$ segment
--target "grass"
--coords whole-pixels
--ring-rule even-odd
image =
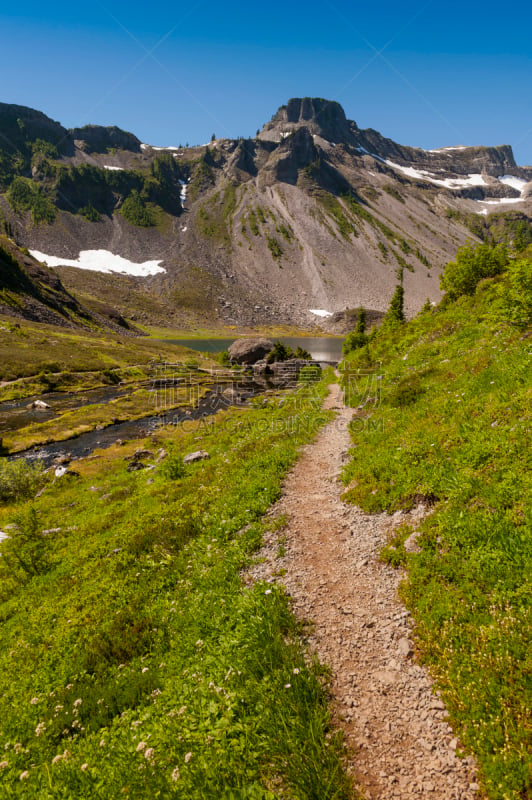
[[[105,332],[78,331],[23,321],[14,324],[12,319],[0,317],[0,381],[6,382],[20,380],[20,386],[16,388],[24,393],[24,379],[31,378],[35,384],[35,377],[45,373],[57,373],[80,374],[79,388],[83,387],[83,375],[87,375],[90,389],[94,386],[94,373],[102,373],[100,386],[108,382],[103,373],[113,370],[126,371],[138,365],[145,367],[152,361],[174,361],[183,359],[189,351],[184,348],[162,342],[155,343],[146,338],[121,337]],[[32,385],[27,393],[12,395],[3,391],[0,400],[7,400],[14,396],[23,397],[35,393]],[[74,387],[68,377],[67,382],[70,389]]]
[[[18,526],[2,544],[0,592],[0,689],[4,710],[0,724],[2,792],[4,798],[51,798],[170,797],[202,800],[206,798],[342,800],[350,795],[343,771],[341,743],[331,727],[327,706],[326,675],[300,644],[298,626],[289,611],[287,598],[277,586],[243,583],[242,572],[260,545],[264,511],[280,496],[282,478],[303,446],[328,417],[320,408],[325,385],[302,390],[280,405],[272,398],[267,408],[226,412],[207,423],[191,423],[190,429],[164,429],[144,444],[151,450],[164,446],[176,463],[190,450],[206,449],[210,458],[185,469],[127,473],[125,459],[139,444],[113,448],[86,462],[75,462],[80,476],[51,482],[37,501],[13,502],[0,507],[0,528],[13,521]],[[12,558],[18,541],[25,547],[27,570]]]
[[[508,279],[504,276],[481,283],[473,297],[464,297],[436,311],[421,314],[410,323],[381,332],[369,347],[352,355],[346,376],[359,417],[353,425],[354,448],[345,475],[347,499],[370,511],[392,511],[425,502],[429,508],[418,539],[420,553],[407,553],[402,546],[408,530],[385,547],[382,558],[393,563],[406,563],[408,571],[402,594],[416,621],[417,642],[449,710],[452,723],[467,751],[474,753],[480,763],[483,788],[491,800],[519,800],[530,796],[532,768],[530,710],[532,706],[531,664],[532,596],[532,537],[530,461],[530,341],[528,333],[501,320],[499,301]],[[374,373],[362,378],[357,369]]]

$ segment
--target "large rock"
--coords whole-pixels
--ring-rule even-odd
[[[265,338],[256,338],[252,339],[240,339],[234,342],[230,347],[228,352],[231,362],[239,364],[254,364],[270,353],[274,346],[273,342]]]
[[[209,453],[205,451],[197,451],[186,455],[183,459],[183,463],[187,465],[188,464],[195,463],[199,461],[205,460],[209,458]]]

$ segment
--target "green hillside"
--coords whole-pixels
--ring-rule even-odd
[[[210,422],[160,428],[151,440],[118,445],[74,465],[78,474],[54,480],[16,464],[0,464],[0,529],[8,531],[0,561],[0,695],[2,699],[0,776],[2,798],[138,798],[268,800],[283,797],[348,800],[347,781],[341,768],[341,746],[331,729],[323,669],[307,656],[285,594],[276,585],[244,582],[242,572],[259,546],[266,523],[261,517],[281,493],[281,481],[299,450],[328,418],[315,403],[326,394],[325,382],[281,401],[272,398],[260,408],[228,411]],[[153,452],[165,447],[168,457],[152,471],[130,472],[127,460],[142,443]],[[183,455],[204,448],[210,458],[185,467]],[[38,499],[28,500],[42,484],[47,488]]]
[[[424,502],[428,512],[417,534],[417,552],[407,552],[403,543],[414,532],[405,525],[384,550],[381,558],[408,569],[403,589],[404,600],[415,618],[418,649],[432,670],[463,745],[478,758],[487,795],[494,800],[514,800],[531,796],[531,610],[532,547],[530,413],[532,396],[530,326],[532,322],[532,253],[509,256],[504,250],[483,246],[464,249],[442,278],[447,295],[439,308],[427,308],[408,325],[390,317],[378,334],[361,343],[346,357],[344,381],[357,414],[352,424],[354,447],[345,475],[346,499],[370,511],[407,509]]]

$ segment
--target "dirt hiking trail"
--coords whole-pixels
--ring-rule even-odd
[[[338,478],[352,443],[347,426],[354,412],[343,404],[340,386],[333,385],[323,407],[337,411],[336,418],[323,429],[313,443],[307,446],[286,480],[283,496],[270,513],[287,517],[287,526],[279,532],[269,534],[249,578],[280,582],[289,591],[296,616],[314,623],[307,644],[331,670],[334,719],[344,732],[348,753],[348,768],[365,800],[428,798],[436,800],[472,800],[478,796],[474,758],[457,756],[458,742],[445,719],[447,715],[444,704],[432,690],[428,672],[416,663],[410,638],[411,624],[409,614],[399,601],[397,590],[403,574],[378,560],[379,552],[392,526],[421,519],[425,510],[422,506],[409,513],[369,514],[341,501],[342,485]]]

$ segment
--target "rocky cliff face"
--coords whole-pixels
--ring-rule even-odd
[[[349,143],[354,142],[353,129],[356,130],[356,125],[346,119],[345,112],[339,103],[318,98],[306,98],[302,99],[291,99],[286,106],[281,106],[270,122],[265,125],[259,135],[259,139],[267,141],[279,142],[302,127],[313,135],[319,136],[326,140],[336,143]]]
[[[289,100],[264,127],[257,139],[237,140],[220,139],[205,147],[153,149],[120,129],[89,127],[68,131],[37,112],[9,111],[8,118],[19,115],[61,144],[56,153],[29,152],[22,176],[4,175],[0,208],[5,226],[19,243],[50,257],[94,265],[94,259],[83,262],[86,251],[101,250],[108,254],[110,274],[101,274],[102,296],[123,281],[116,269],[140,277],[127,296],[141,292],[138,308],[159,304],[169,325],[201,315],[212,324],[296,324],[308,327],[327,324],[328,315],[363,306],[376,312],[385,311],[399,278],[404,281],[407,311],[414,314],[428,298],[438,300],[440,269],[469,238],[530,236],[532,169],[517,167],[510,147],[453,147],[430,151],[400,145],[370,129],[361,131],[336,102],[313,98]],[[17,193],[23,192],[19,180],[32,187],[29,207],[13,201],[13,182],[18,180]],[[51,203],[47,221],[36,223],[34,217],[44,201]],[[76,270],[76,289],[94,282],[89,273]],[[74,269],[55,268],[69,286]],[[113,267],[116,255],[128,261]],[[148,322],[150,312],[137,318]]]

